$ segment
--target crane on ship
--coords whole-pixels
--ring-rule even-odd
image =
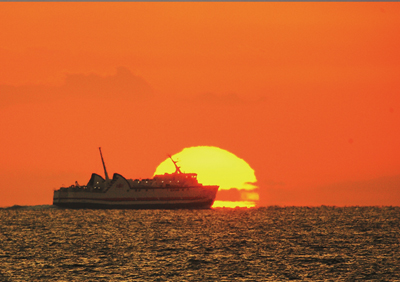
[[[178,174],[182,174],[182,173],[179,166],[177,164],[178,161],[175,161],[173,160],[171,155],[167,155],[171,160],[174,164],[176,169],[175,173]]]
[[[111,180],[109,179],[105,164],[102,154],[101,149],[101,147],[99,147],[99,149],[100,153],[103,166],[105,175],[106,182],[107,181]]]

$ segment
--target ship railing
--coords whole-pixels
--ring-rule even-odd
[[[68,187],[61,187],[57,190],[61,191],[65,191],[67,190],[76,191],[86,190],[89,188],[85,185],[81,185],[83,186],[79,185],[80,186],[75,185],[72,185]]]

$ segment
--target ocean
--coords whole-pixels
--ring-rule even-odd
[[[400,281],[400,207],[280,207],[274,206],[257,208],[194,210],[79,210],[59,209],[52,206],[16,207],[12,209],[0,209],[0,281],[286,281],[290,280],[307,281]]]

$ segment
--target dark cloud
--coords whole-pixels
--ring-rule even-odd
[[[245,184],[251,185],[255,187],[258,187],[258,182],[257,181],[255,182],[245,182]]]
[[[389,176],[376,178],[367,180],[355,181],[340,182],[320,187],[316,192],[316,196],[320,197],[321,201],[325,200],[329,204],[336,204],[330,199],[338,199],[345,205],[396,205],[396,200],[400,198],[400,175],[396,175],[394,176]]]
[[[217,199],[215,200],[228,201],[240,201],[241,199],[241,194],[239,190],[235,188],[234,188],[227,190],[221,190],[220,188],[217,194]]]
[[[273,204],[286,205],[309,205],[313,206],[324,205],[343,206],[366,205],[398,205],[398,200],[400,197],[400,174],[394,176],[382,177],[368,180],[340,182],[330,184],[316,187],[304,187],[296,189],[295,188],[289,189],[273,184],[265,189],[261,189],[262,193],[262,205],[269,205]]]
[[[257,189],[253,189],[251,190],[243,189],[232,188],[228,190],[223,189],[225,190],[219,189],[218,191],[216,200],[225,201],[241,201],[246,200],[245,197],[246,199],[245,195],[249,193],[258,193],[259,190]]]
[[[115,75],[107,76],[102,76],[95,74],[83,75],[85,74],[68,74],[66,80],[64,88],[67,92],[76,95],[81,95],[92,98],[114,98],[137,99],[142,99],[150,97],[153,93],[152,89],[144,79],[138,76],[133,75],[130,70],[124,67],[118,67]]]
[[[0,85],[0,94],[2,98],[0,103],[0,107],[16,104],[34,103],[43,102],[60,99],[67,97],[73,97],[95,99],[111,99],[134,100],[144,100],[153,96],[153,91],[149,84],[143,78],[133,75],[126,67],[118,67],[115,75],[106,76],[102,76],[93,73],[88,75],[82,74],[68,74],[64,84],[60,86],[32,85],[12,86],[14,85]]]
[[[0,108],[16,104],[21,104],[34,103],[48,101],[56,99],[55,95],[57,87],[51,87],[40,85],[28,85],[20,86],[4,85],[0,85],[0,93],[1,99],[0,104]]]

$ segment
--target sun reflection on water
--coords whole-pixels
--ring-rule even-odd
[[[252,201],[215,201],[212,207],[213,208],[237,208],[235,207],[242,208],[251,208],[256,206],[256,203]]]

